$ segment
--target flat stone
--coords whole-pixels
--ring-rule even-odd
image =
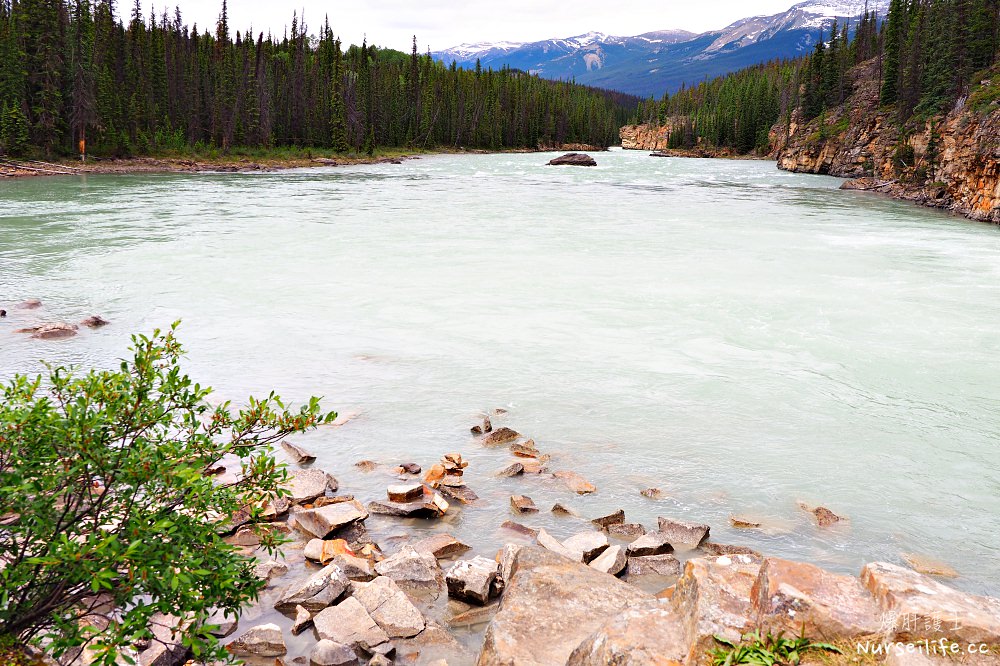
[[[555,503],[551,509],[551,513],[558,515],[570,516],[575,517],[579,517],[580,514],[575,510],[560,503]]]
[[[375,461],[367,460],[358,461],[355,465],[361,472],[367,473],[373,471],[378,465]]]
[[[475,607],[450,617],[447,621],[448,627],[469,627],[489,622],[497,612],[499,604],[495,603],[487,606]]]
[[[658,531],[666,536],[668,541],[674,545],[698,546],[707,539],[710,529],[708,525],[691,522],[658,517]]]
[[[579,559],[588,564],[610,546],[607,537],[604,533],[595,531],[589,531],[577,534],[563,541],[564,548],[571,552],[580,554],[580,557],[574,559]]]
[[[101,328],[110,324],[110,322],[99,315],[93,315],[83,319],[80,323],[80,325],[93,329]]]
[[[525,547],[516,554],[511,577],[498,612],[487,628],[478,662],[478,666],[545,666],[565,663],[574,649],[611,617],[618,615],[630,606],[652,599],[647,593],[581,563],[573,562],[539,548]]]
[[[543,460],[535,459],[523,459],[521,463],[526,474],[540,474],[545,473],[548,469]]]
[[[676,557],[670,554],[661,554],[657,555],[629,557],[626,575],[630,581],[639,577],[651,575],[666,577],[675,577],[680,575],[682,571],[682,565]]]
[[[536,447],[534,440],[529,439],[524,442],[512,444],[510,448],[512,454],[519,457],[532,458],[537,458],[542,454]]]
[[[715,558],[706,557],[689,560],[671,598],[671,603],[686,630],[685,644],[689,647],[688,659],[692,664],[710,649],[717,646],[715,635],[737,642],[756,625],[750,603],[750,592],[761,568],[761,560],[745,555],[734,555]]]
[[[300,582],[290,586],[275,604],[275,608],[282,612],[293,612],[296,606],[300,605],[311,611],[321,610],[333,603],[342,596],[349,586],[349,580],[342,570],[335,564],[331,564]]]
[[[408,503],[423,499],[424,493],[424,488],[422,484],[418,483],[410,484],[389,486],[387,490],[388,499],[392,502],[403,503]]]
[[[227,645],[227,650],[237,656],[250,656],[273,657],[287,654],[287,648],[280,628],[275,624],[266,624],[253,627],[235,640]]]
[[[520,433],[506,427],[502,427],[487,434],[480,442],[486,446],[495,446],[504,444],[516,440],[521,437]]]
[[[348,597],[338,605],[324,609],[313,618],[316,633],[321,640],[330,640],[354,648],[359,648],[369,651],[378,645],[388,642],[389,637],[370,615],[360,601],[353,597]]]
[[[777,633],[784,630],[789,636],[803,633],[813,639],[830,641],[876,634],[880,630],[879,610],[873,599],[865,590],[857,577],[837,575],[810,564],[798,563],[776,558],[769,558],[764,561],[750,594],[751,606],[761,625]]]
[[[461,555],[472,547],[449,534],[441,533],[424,538],[418,541],[413,544],[413,548],[418,552],[430,553],[436,558],[441,559]]]
[[[646,534],[646,530],[643,525],[634,523],[609,524],[604,530],[610,535],[615,538],[631,542]]]
[[[368,581],[375,577],[372,562],[365,558],[344,553],[336,555],[332,560],[331,563],[339,566],[348,578],[352,581]]]
[[[385,576],[380,576],[368,583],[358,583],[353,586],[353,597],[359,601],[379,627],[391,638],[397,638],[414,636],[424,629],[425,623],[422,614],[409,600],[406,595],[392,579]]]
[[[515,521],[508,520],[501,523],[501,528],[506,529],[531,538],[535,538],[539,534],[539,530],[529,527]]]
[[[353,555],[353,551],[349,547],[348,543],[342,539],[310,539],[303,549],[303,556],[309,560],[319,562],[324,565],[332,561],[335,556],[342,554],[348,554]]]
[[[303,469],[293,471],[282,487],[289,492],[288,499],[294,504],[304,504],[326,494],[327,491],[336,492],[338,488],[338,482],[330,475],[321,469]]]
[[[573,561],[582,562],[582,552],[571,551],[563,545],[563,543],[556,539],[545,530],[540,528],[536,537],[537,544],[547,550]]]
[[[911,641],[946,639],[960,643],[985,643],[991,645],[1000,644],[1000,599],[966,594],[925,575],[901,566],[880,562],[866,565],[861,572],[862,583],[875,600],[883,614],[889,614],[901,619],[894,628],[896,640]]]
[[[314,463],[317,457],[296,444],[286,441],[281,442],[282,447],[293,461],[294,462],[301,465]]]
[[[355,497],[352,495],[339,495],[335,496],[325,496],[316,498],[312,503],[314,508],[318,508],[329,505],[354,501]]]
[[[734,516],[730,516],[730,523],[734,528],[743,529],[754,529],[762,527],[762,523],[746,516]]]
[[[762,559],[763,557],[759,552],[749,547],[738,545],[721,544],[705,541],[699,547],[699,549],[711,555],[717,556],[726,555],[747,555]]]
[[[613,575],[617,575],[624,570],[628,561],[625,549],[619,545],[614,545],[607,548],[588,564],[596,570]]]
[[[294,514],[295,526],[299,529],[317,538],[324,539],[335,531],[351,523],[366,519],[370,513],[357,501],[351,501],[310,509],[304,509]]]
[[[299,635],[303,631],[312,625],[312,615],[305,607],[298,605],[295,609],[295,616],[291,630],[292,635]]]
[[[496,476],[503,478],[508,478],[524,474],[525,469],[523,464],[519,462],[516,462],[497,472]]]
[[[521,495],[513,495],[510,499],[510,504],[513,511],[518,514],[531,513],[537,513],[538,509],[534,502],[530,497]]]
[[[458,501],[464,504],[471,504],[479,499],[478,495],[470,488],[464,485],[456,486],[441,485],[439,488],[441,494],[452,500]]]
[[[367,509],[371,514],[392,516],[397,517],[409,517],[432,518],[439,515],[437,508],[421,500],[422,501],[407,503],[400,503],[388,501],[372,501],[367,505]]]
[[[375,653],[367,663],[367,666],[393,666],[393,661],[388,657],[382,654]]]
[[[596,492],[597,488],[591,483],[577,473],[570,471],[559,471],[554,473],[555,478],[562,480],[570,490],[578,494],[587,494]]]
[[[628,545],[627,552],[630,557],[638,557],[652,555],[659,555],[673,552],[673,547],[667,535],[659,532],[651,532],[640,537]]]
[[[399,552],[377,563],[374,570],[381,576],[387,576],[405,587],[432,588],[441,588],[444,582],[443,573],[434,555],[424,552],[418,552],[412,546],[404,545]]]
[[[623,509],[620,509],[610,514],[592,519],[592,523],[601,528],[605,528],[614,524],[624,524],[625,520],[625,513]]]
[[[665,603],[654,601],[626,609],[610,618],[574,650],[567,661],[567,666],[685,666],[688,653],[685,631],[677,615]]]
[[[323,639],[316,643],[309,655],[309,662],[310,666],[354,666],[358,663],[357,656],[353,649],[347,646],[328,639]]]

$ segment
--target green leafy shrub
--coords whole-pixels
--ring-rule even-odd
[[[794,639],[785,638],[783,631],[775,635],[769,632],[764,636],[758,631],[743,636],[743,641],[739,644],[717,635],[714,639],[724,646],[710,651],[713,666],[735,666],[739,664],[746,664],[754,666],[796,666],[805,652],[822,650],[841,653],[840,649],[833,645],[826,643],[814,642],[804,636]]]
[[[253,575],[252,563],[221,537],[238,511],[254,523],[270,500],[283,494],[280,485],[288,476],[272,455],[272,446],[290,433],[301,432],[336,417],[321,413],[318,398],[292,412],[273,394],[233,412],[228,403],[213,408],[205,401],[212,390],[193,382],[180,368],[182,349],[175,336],[176,323],[169,332],[133,337],[133,358],[114,370],[80,373],[49,365],[46,377],[15,376],[0,393],[0,636],[42,646],[56,658],[86,644],[96,651],[99,663],[111,664],[124,646],[150,639],[149,620],[156,612],[172,616],[185,626],[184,643],[199,660],[224,659],[226,654],[209,632],[208,618],[217,610],[234,617],[243,605],[255,600],[264,583]],[[221,484],[211,472],[220,463],[242,469],[238,481]],[[272,531],[259,529],[264,547],[274,550],[279,541]]]

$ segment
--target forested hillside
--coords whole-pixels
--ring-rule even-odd
[[[996,63],[1000,46],[1000,0],[893,0],[886,20],[880,23],[872,12],[848,24],[834,22],[820,31],[813,54],[799,59],[753,67],[644,103],[635,121],[667,128],[663,135],[670,147],[691,148],[697,145],[741,153],[764,152],[769,148],[768,131],[782,118],[787,126],[794,112],[800,124],[817,118],[820,135],[846,130],[849,118],[842,116],[835,127],[824,122],[827,115],[844,103],[861,78],[874,80],[880,92],[877,104],[889,111],[900,126],[920,122],[948,110],[991,79],[990,68]]]
[[[113,0],[0,0],[0,154],[74,155],[84,139],[88,153],[118,156],[197,148],[297,146],[372,152],[377,146],[424,148],[447,146],[494,149],[570,143],[609,144],[616,141],[619,126],[633,113],[637,99],[566,83],[549,82],[517,71],[448,68],[417,52],[416,37],[411,54],[366,45],[343,47],[328,19],[314,36],[305,25],[293,17],[290,32],[280,37],[242,32],[229,25],[226,3],[222,3],[220,19],[211,31],[185,25],[180,14],[144,17],[137,0],[127,23],[118,20]]]

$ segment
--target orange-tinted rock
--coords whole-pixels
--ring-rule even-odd
[[[687,657],[686,633],[677,615],[663,602],[657,600],[632,608],[627,609],[613,616],[574,650],[566,664],[570,666],[683,666]]]
[[[554,473],[555,477],[563,481],[570,490],[578,494],[587,494],[596,492],[597,488],[591,483],[577,473],[570,471],[559,471]]]
[[[439,559],[459,555],[471,549],[471,546],[460,541],[449,534],[441,533],[420,540],[413,544],[413,548],[418,552],[426,552],[430,553]]]
[[[947,578],[957,578],[959,574],[954,568],[947,564],[938,560],[925,555],[914,553],[903,553],[902,557],[910,567],[920,573],[932,576]]]
[[[880,617],[877,605],[855,576],[837,575],[810,564],[798,563],[770,557],[763,564],[758,578],[751,591],[752,608],[761,625],[775,632],[784,631],[790,635],[796,635],[803,631],[811,638],[828,641],[876,634],[880,627]]]
[[[693,663],[710,649],[717,645],[714,636],[718,635],[737,642],[755,626],[750,601],[750,593],[760,571],[761,560],[745,555],[691,559],[687,562],[682,576],[677,583],[671,602],[673,607],[680,617],[686,632],[685,642],[689,649],[688,657]]]
[[[815,517],[817,522],[820,527],[828,527],[842,521],[842,518],[830,510],[824,507],[817,507],[811,511]]]
[[[958,642],[1000,644],[1000,599],[966,594],[910,569],[887,563],[873,563],[865,566],[861,574],[862,583],[873,596],[884,617],[894,619],[891,627],[883,627],[899,640],[914,641],[944,638]]]
[[[538,508],[530,497],[519,495],[515,495],[510,498],[511,508],[517,513],[521,514],[526,513],[538,513]]]
[[[666,536],[672,545],[679,545],[698,546],[707,539],[710,529],[708,525],[688,521],[678,520],[662,517],[658,517],[658,531]]]

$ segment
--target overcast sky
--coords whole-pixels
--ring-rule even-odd
[[[420,50],[439,50],[460,44],[488,41],[530,41],[578,35],[592,30],[620,36],[634,35],[655,30],[682,29],[699,32],[722,27],[740,18],[758,14],[773,14],[786,9],[798,0],[579,0],[571,2],[547,2],[543,0],[290,0],[229,0],[230,29],[245,31],[251,24],[255,32],[270,30],[280,35],[290,23],[293,11],[303,12],[313,35],[328,13],[335,32],[346,42],[359,43],[366,34],[370,43],[408,50],[414,33],[418,39]],[[185,23],[197,22],[200,30],[215,25],[223,0],[152,0],[159,15],[164,7],[179,6]],[[130,2],[119,0],[121,11],[129,11]],[[150,0],[142,0],[143,8],[149,8]]]

